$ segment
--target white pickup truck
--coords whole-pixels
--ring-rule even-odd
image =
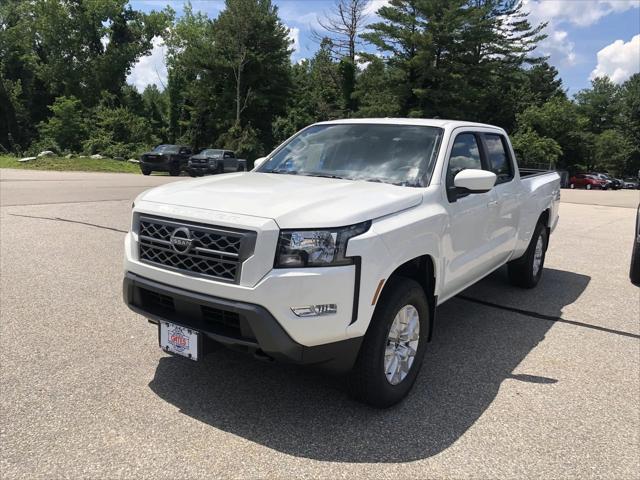
[[[434,330],[436,307],[506,263],[511,281],[519,287],[533,288],[541,278],[549,237],[558,220],[560,182],[557,173],[521,175],[507,134],[496,126],[458,121],[418,119],[352,119],[317,123],[297,133],[256,164],[255,170],[166,184],[143,193],[134,202],[131,230],[125,238],[124,300],[128,306],[158,326],[159,345],[166,351],[199,361],[213,342],[251,353],[260,359],[290,361],[349,373],[351,393],[358,399],[376,407],[392,406],[406,396],[415,381]]]

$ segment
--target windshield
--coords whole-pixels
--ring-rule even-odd
[[[179,148],[175,145],[158,145],[153,151],[153,152],[158,153],[178,153]]]
[[[199,155],[216,158],[218,158],[222,157],[223,150],[211,149],[206,149],[199,154]]]
[[[304,130],[284,145],[266,162],[257,171],[267,173],[279,173],[373,181],[408,186],[427,186],[437,152],[437,147],[443,131],[439,128],[424,126],[379,124],[329,124],[312,126]]]

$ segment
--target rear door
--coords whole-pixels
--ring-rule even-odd
[[[493,191],[456,198],[450,193],[454,187],[454,176],[464,169],[484,169],[487,165],[480,132],[459,129],[454,132],[449,146],[445,177],[447,195],[443,198],[448,213],[449,223],[443,237],[444,279],[441,297],[448,298],[485,275],[492,264],[494,256],[490,239],[490,226],[492,222],[493,208],[490,204],[496,199]]]
[[[492,252],[492,256],[490,268],[496,268],[507,260],[515,248],[517,240],[517,232],[520,220],[520,208],[522,200],[522,190],[519,178],[516,174],[515,163],[507,138],[502,133],[483,133],[481,136],[487,161],[486,168],[496,174],[497,178],[494,190],[495,197],[489,204],[489,225],[488,234]]]
[[[238,161],[237,163],[237,158],[235,156],[234,152],[229,151],[225,151],[224,154],[223,159],[225,171],[237,171]]]

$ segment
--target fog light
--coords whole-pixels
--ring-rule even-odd
[[[337,313],[337,304],[321,304],[319,305],[312,305],[300,307],[291,307],[292,312],[299,317],[307,317],[328,315]]]

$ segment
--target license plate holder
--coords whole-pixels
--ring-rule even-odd
[[[164,320],[159,323],[159,346],[166,352],[182,356],[195,361],[199,360],[200,353],[202,350],[202,334],[198,331],[191,328],[179,325]]]

